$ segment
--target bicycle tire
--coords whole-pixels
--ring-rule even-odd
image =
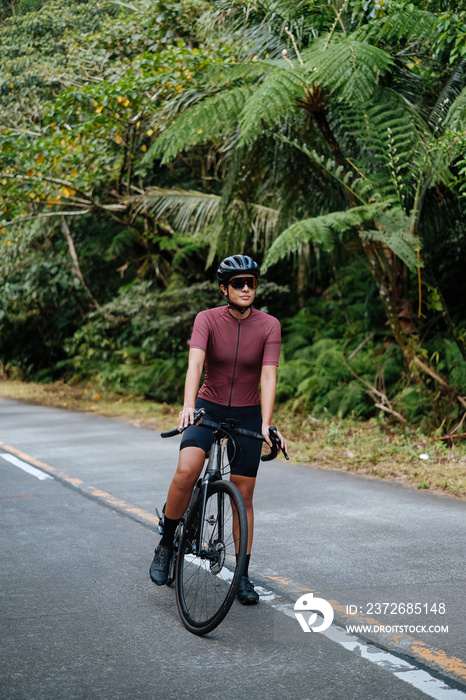
[[[219,480],[208,485],[205,514],[202,525],[202,543],[201,552],[194,553],[196,537],[201,525],[202,498],[199,498],[196,505],[189,514],[183,532],[177,557],[175,583],[178,610],[183,623],[190,632],[199,635],[204,635],[216,628],[225,617],[234,601],[245,565],[247,545],[247,519],[245,505],[239,490],[231,482]],[[235,532],[233,532],[233,519],[234,515],[236,519]]]

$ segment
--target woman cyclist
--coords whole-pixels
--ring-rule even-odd
[[[223,260],[217,271],[217,280],[228,305],[202,311],[196,317],[191,338],[183,408],[179,415],[179,429],[186,428],[181,441],[178,466],[170,486],[165,507],[164,531],[150,568],[150,577],[155,584],[164,586],[168,577],[168,570],[173,551],[173,540],[176,528],[188,505],[193,488],[199,477],[212,442],[212,431],[193,424],[195,410],[205,407],[207,416],[217,421],[227,417],[237,419],[240,427],[261,433],[269,446],[273,446],[269,436],[275,398],[277,369],[280,351],[281,337],[280,323],[276,318],[253,308],[260,272],[259,266],[248,255],[233,255]],[[248,523],[248,543],[246,564],[238,592],[239,601],[246,605],[257,604],[259,597],[249,578],[248,571],[254,526],[253,497],[261,450],[261,442],[237,436],[239,447],[232,461],[230,479],[239,489],[246,507]],[[278,433],[283,449],[287,449],[286,440]],[[199,383],[205,366],[205,379],[199,391]]]

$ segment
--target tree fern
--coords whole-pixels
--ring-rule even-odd
[[[302,62],[292,68],[278,68],[269,74],[251,97],[246,101],[241,118],[241,143],[249,143],[261,133],[264,125],[271,127],[286,117],[297,113],[299,99],[304,102],[309,86],[316,84],[326,87],[340,101],[365,101],[372,95],[381,74],[387,70],[392,61],[388,53],[370,45],[346,39],[333,41],[328,47],[322,41],[318,41],[301,56]]]
[[[333,250],[335,243],[335,235],[347,231],[373,219],[388,203],[375,203],[352,208],[344,211],[335,212],[296,222],[282,232],[275,240],[268,251],[263,265],[265,269],[291,254],[298,252],[303,245],[310,242],[315,244],[327,252]]]

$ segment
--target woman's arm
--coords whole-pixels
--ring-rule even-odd
[[[260,386],[261,398],[262,424],[262,434],[268,445],[272,445],[269,435],[269,428],[272,423],[272,418],[276,394],[277,374],[277,367],[280,355],[281,337],[281,328],[278,319],[269,316],[270,329],[265,342],[263,352]],[[281,434],[279,433],[282,448],[285,448],[286,442]]]
[[[262,434],[269,446],[272,446],[268,431],[272,423],[272,418],[276,392],[277,367],[274,365],[263,365],[261,373],[261,400],[262,422]],[[277,431],[280,439],[282,448],[287,452],[287,445],[286,441],[279,431]]]
[[[183,408],[179,415],[179,429],[184,428],[193,423],[195,410],[195,402],[199,390],[199,386],[204,364],[205,356],[205,352],[197,348],[191,348],[189,352],[188,363],[188,368],[185,382],[184,399]]]
[[[274,365],[266,365],[262,367],[260,384],[261,390],[261,406],[263,426],[266,426],[268,439],[268,429],[271,424],[275,399],[276,389],[276,383],[277,367]]]

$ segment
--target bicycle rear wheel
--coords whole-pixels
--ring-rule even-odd
[[[245,564],[247,543],[247,521],[245,505],[237,487],[227,481],[217,481],[209,484],[204,517],[201,522],[202,499],[199,498],[196,505],[191,511],[186,522],[178,553],[176,569],[176,598],[179,612],[182,620],[187,629],[195,634],[202,635],[212,631],[225,617],[235,598]],[[197,552],[198,535],[200,531],[200,548]]]

